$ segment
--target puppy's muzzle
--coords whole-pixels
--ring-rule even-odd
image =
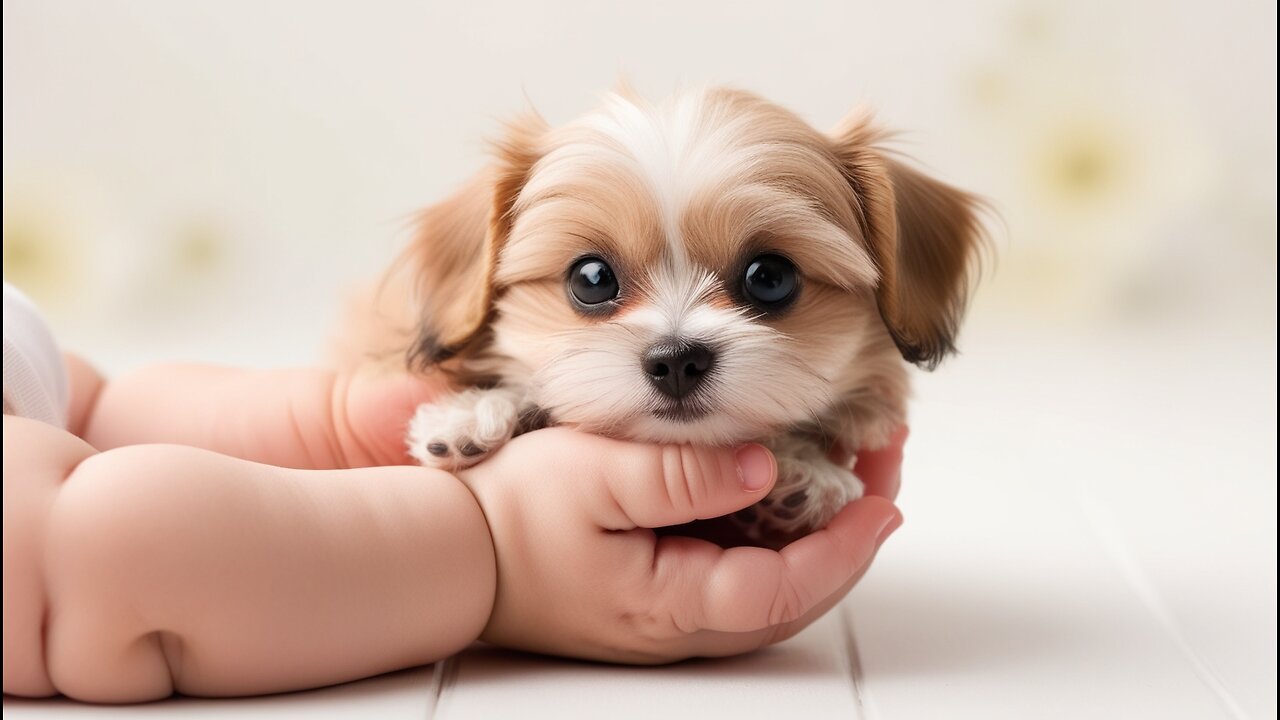
[[[675,343],[667,342],[651,346],[642,359],[642,368],[654,387],[667,396],[678,400],[691,395],[707,376],[714,365],[715,357],[713,351],[707,346],[700,343]]]

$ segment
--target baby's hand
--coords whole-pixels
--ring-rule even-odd
[[[825,528],[795,542],[778,552],[754,547],[722,548],[704,540],[675,536],[658,537],[651,529],[725,515],[751,505],[768,493],[776,478],[776,463],[766,449],[752,444],[736,450],[631,444],[557,428],[520,436],[486,462],[460,475],[477,497],[488,519],[497,556],[498,584],[494,609],[481,639],[511,648],[608,661],[659,663],[697,656],[726,656],[759,648],[792,636],[839,601],[865,569],[881,543],[902,521],[897,508],[884,497],[870,496],[850,504]]]

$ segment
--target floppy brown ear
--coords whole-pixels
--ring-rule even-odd
[[[531,113],[507,125],[506,137],[495,144],[497,160],[474,176],[452,196],[422,212],[418,224],[418,234],[397,264],[416,274],[416,302],[421,312],[417,336],[408,352],[409,364],[421,370],[458,355],[465,355],[482,344],[492,313],[497,289],[494,284],[495,267],[510,230],[512,207],[538,156],[538,141],[547,128],[541,118]]]
[[[931,178],[910,167],[878,146],[885,137],[864,113],[856,113],[843,121],[833,135],[836,151],[857,196],[863,232],[879,271],[877,297],[880,313],[905,360],[930,370],[955,349],[954,342],[968,299],[983,239],[983,229],[976,210],[982,205],[977,197]]]

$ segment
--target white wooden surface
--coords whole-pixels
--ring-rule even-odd
[[[656,668],[630,668],[559,661],[477,647],[437,666],[308,693],[233,701],[177,700],[139,708],[105,709],[58,702],[4,701],[5,717],[45,720],[60,717],[277,717],[285,715],[400,718],[780,718],[1264,718],[1276,716],[1276,419],[1275,338],[1215,326],[1192,335],[1183,328],[1095,336],[1039,334],[1031,329],[971,334],[965,356],[919,381],[901,500],[908,521],[882,552],[875,568],[842,607],[787,643],[753,656]]]

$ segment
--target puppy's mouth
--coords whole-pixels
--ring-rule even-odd
[[[686,400],[678,400],[665,403],[652,411],[652,415],[661,420],[680,423],[692,423],[710,414],[710,409],[705,404]]]

